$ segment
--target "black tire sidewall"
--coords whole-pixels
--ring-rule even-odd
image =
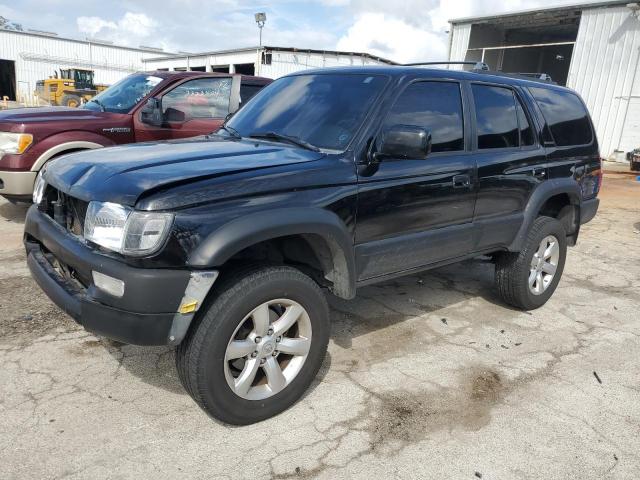
[[[554,293],[561,278],[566,260],[567,247],[566,234],[562,224],[557,220],[546,217],[544,223],[534,236],[530,236],[526,248],[524,258],[524,266],[521,276],[521,280],[523,285],[522,289],[527,303],[527,309],[533,309],[538,308],[545,304]],[[558,263],[554,277],[551,283],[543,293],[539,295],[534,294],[529,290],[528,280],[530,272],[530,263],[542,240],[549,235],[553,235],[558,241],[560,252]]]
[[[236,424],[248,424],[268,418],[279,413],[287,408],[300,398],[315,377],[325,355],[329,336],[329,330],[327,306],[321,291],[308,283],[312,281],[299,272],[302,279],[295,279],[296,272],[269,273],[268,280],[257,285],[253,285],[241,295],[236,295],[221,302],[215,302],[206,315],[215,315],[211,330],[205,334],[197,365],[197,383],[201,401],[205,408],[224,421]],[[286,298],[297,302],[304,307],[310,317],[312,328],[312,341],[308,356],[302,368],[295,379],[282,391],[272,397],[257,401],[247,400],[237,396],[228,385],[224,372],[224,356],[229,341],[240,321],[258,305],[277,298]],[[205,321],[198,328],[205,327]]]

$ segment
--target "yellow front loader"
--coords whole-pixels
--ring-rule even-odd
[[[60,69],[59,75],[57,71],[52,78],[37,81],[35,95],[41,99],[47,101],[52,105],[72,107],[76,107],[89,100],[98,93],[108,88],[108,85],[98,84],[94,84],[94,72],[91,70],[75,69]]]

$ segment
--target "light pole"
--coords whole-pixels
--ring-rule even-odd
[[[255,20],[259,28],[260,34],[259,46],[262,46],[262,30],[266,21],[266,13],[262,12],[260,12],[255,14]]]

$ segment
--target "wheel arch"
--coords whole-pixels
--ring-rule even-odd
[[[554,179],[543,183],[534,190],[525,208],[523,222],[513,241],[508,247],[509,251],[517,252],[522,249],[528,231],[537,217],[541,215],[550,216],[561,221],[567,232],[567,240],[570,245],[575,245],[579,231],[580,221],[581,192],[577,183],[571,179]]]
[[[335,213],[319,208],[284,208],[266,212],[254,213],[234,220],[217,229],[206,237],[190,256],[188,266],[196,268],[217,268],[223,266],[237,255],[253,247],[280,240],[289,240],[306,243],[314,254],[321,268],[324,278],[331,283],[330,289],[339,297],[348,299],[355,297],[355,287],[356,271],[352,237],[345,225]]]
[[[68,141],[60,143],[49,148],[40,154],[31,168],[31,171],[39,171],[45,163],[54,157],[66,153],[70,153],[73,151],[101,148],[105,145],[91,141],[79,140],[77,141]]]

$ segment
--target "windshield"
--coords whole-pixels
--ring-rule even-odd
[[[387,77],[376,75],[346,74],[310,74],[285,77],[274,82],[260,92],[229,121],[228,125],[244,137],[269,133],[294,137],[314,146],[330,150],[344,150],[356,132],[364,116],[387,81]]]
[[[104,111],[116,113],[126,113],[130,110],[156,86],[162,81],[162,78],[144,74],[134,74],[126,77],[94,97],[85,104],[83,108],[96,111]]]

